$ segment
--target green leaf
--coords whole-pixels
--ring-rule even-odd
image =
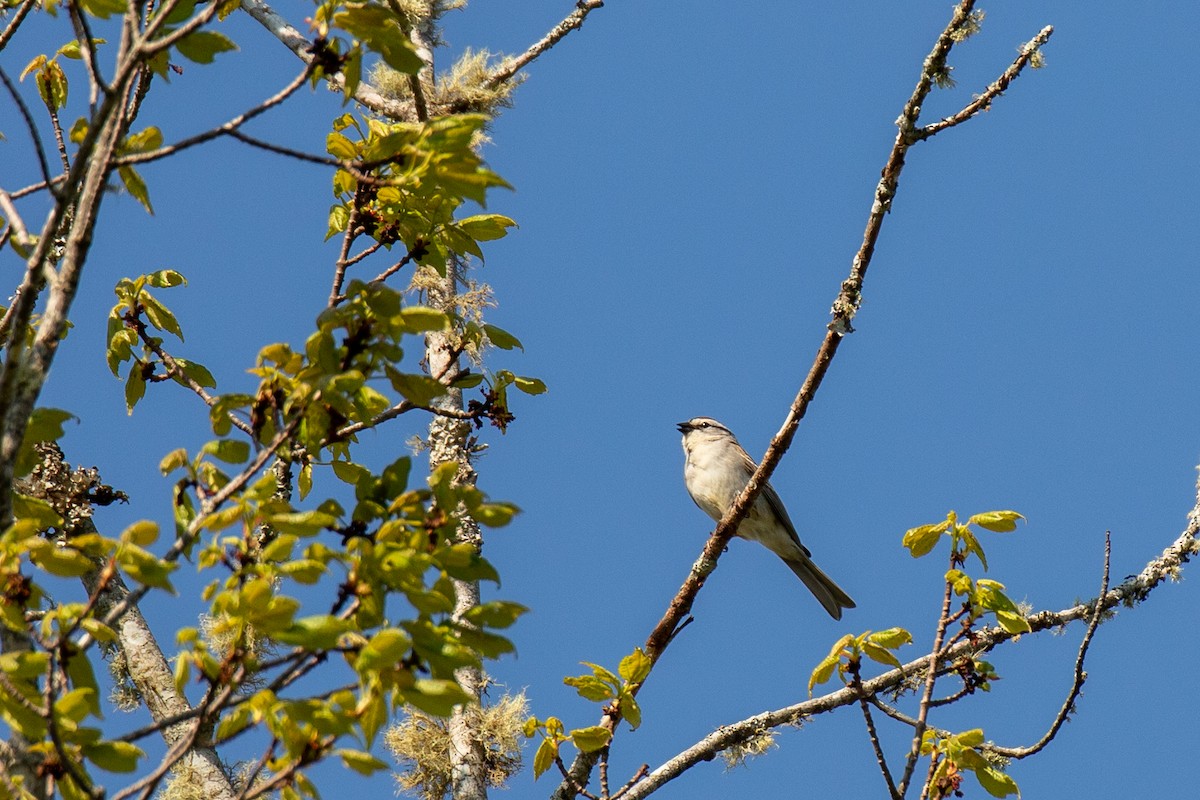
[[[171,269],[165,269],[156,271],[145,276],[147,285],[156,288],[170,288],[181,285],[186,285],[186,278],[180,273]]]
[[[305,463],[298,474],[297,481],[298,488],[301,500],[305,499],[311,491],[313,485],[312,470],[312,465],[309,463]]]
[[[889,650],[868,640],[861,645],[862,652],[868,657],[878,663],[897,668],[902,666],[898,658]]]
[[[524,349],[520,341],[512,334],[496,326],[489,324],[484,324],[482,327],[490,342],[498,348],[503,350]]]
[[[506,601],[490,601],[473,607],[465,615],[467,620],[479,627],[501,629],[509,627],[522,615],[528,612],[528,608],[517,603]]]
[[[57,53],[74,60],[81,60],[83,57],[82,46],[78,40],[72,40],[58,49]],[[92,46],[98,46],[106,43],[106,40],[102,38],[91,38]]]
[[[984,731],[980,728],[976,728],[958,734],[953,737],[956,742],[963,747],[976,748],[983,744],[985,740]]]
[[[418,679],[411,688],[403,692],[404,699],[419,709],[435,716],[448,717],[457,705],[469,704],[474,698],[452,680],[436,679]]]
[[[346,461],[332,461],[331,466],[336,477],[342,481],[350,485],[356,485],[362,480],[371,476],[370,470],[360,465]]]
[[[539,746],[535,754],[533,765],[535,780],[547,771],[553,766],[558,755],[558,743],[548,739],[544,739]]]
[[[539,379],[520,376],[514,377],[514,385],[523,392],[530,395],[538,395],[547,392],[547,387],[545,383]]]
[[[146,388],[146,381],[142,376],[141,370],[139,366],[135,365],[130,371],[125,384],[125,399],[127,407],[127,413],[131,416],[133,410],[136,405],[144,396]]]
[[[574,687],[581,697],[593,702],[601,702],[609,700],[616,696],[616,691],[612,686],[595,676],[574,676],[564,678],[564,684]]]
[[[147,551],[132,544],[123,544],[117,551],[117,563],[126,574],[136,581],[153,588],[163,589],[173,594],[177,594],[169,579],[169,574],[177,568],[177,564],[163,561]]]
[[[1031,627],[1028,621],[1019,612],[1009,611],[995,611],[997,621],[1004,630],[1013,634],[1019,634],[1031,631]]]
[[[150,126],[137,133],[128,135],[122,143],[122,149],[126,152],[133,152],[140,153],[147,152],[161,148],[163,141],[163,136],[160,129],[154,126]]]
[[[224,439],[207,442],[202,448],[202,452],[213,456],[221,461],[231,464],[242,464],[250,457],[250,446],[248,442],[242,440]]]
[[[185,376],[193,381],[198,385],[205,388],[215,388],[217,384],[212,374],[204,365],[181,358],[176,357],[175,361],[178,366]],[[175,380],[182,383],[177,376]]]
[[[356,159],[358,155],[358,148],[349,138],[340,133],[335,132],[330,132],[327,136],[326,147],[327,152],[334,157],[346,161],[351,161]]]
[[[648,675],[652,667],[652,662],[639,646],[633,652],[622,659],[619,665],[618,671],[622,679],[631,684],[641,684]]]
[[[485,214],[464,218],[457,223],[459,228],[470,237],[478,241],[486,241],[498,239],[504,237],[507,233],[508,228],[517,227],[515,221],[505,216],[497,214]]]
[[[42,530],[54,527],[60,527],[63,523],[62,518],[46,500],[14,492],[12,501],[14,515],[16,519],[32,522],[37,528]]]
[[[912,636],[907,630],[899,627],[893,628],[875,632],[869,635],[866,639],[869,641],[889,649],[895,649],[901,646],[912,642]]]
[[[851,634],[846,634],[834,644],[829,653],[814,669],[811,674],[808,689],[810,697],[815,686],[826,682],[830,679],[840,660],[844,649],[855,640]]]
[[[926,525],[911,529],[906,532],[902,541],[903,546],[909,549],[913,558],[922,557],[930,552],[938,542],[944,530],[944,523],[935,525]]]
[[[337,518],[330,514],[315,510],[308,510],[273,514],[266,516],[265,521],[272,527],[281,532],[304,536],[310,536],[337,525]]]
[[[400,311],[400,319],[408,331],[415,333],[446,330],[449,326],[449,318],[443,311],[423,306],[408,306]]]
[[[576,747],[582,752],[593,752],[601,749],[608,744],[611,739],[611,732],[602,726],[591,726],[572,730],[570,736]]]
[[[994,532],[1010,532],[1016,529],[1016,520],[1025,520],[1024,516],[1017,512],[1010,510],[1003,511],[993,511],[975,515],[968,520],[968,524],[973,524]]]
[[[65,106],[68,94],[68,84],[65,74],[57,60],[48,60],[37,74],[36,81],[39,93],[47,107],[53,110],[58,110]]]
[[[26,424],[26,428],[21,448],[16,459],[14,473],[17,478],[28,474],[40,460],[40,456],[34,448],[36,444],[59,440],[64,434],[63,423],[70,419],[78,419],[73,415],[63,410],[52,408],[35,408]]]
[[[386,7],[370,4],[349,7],[333,15],[334,24],[352,35],[381,57],[387,65],[400,72],[407,74],[416,74],[426,65],[416,52],[414,46],[398,23],[394,14]]]
[[[136,170],[130,166],[119,166],[118,174],[127,191],[136,200],[152,215],[154,212],[149,197],[147,185]]]
[[[640,727],[642,718],[640,706],[632,694],[624,692],[619,696],[620,708],[625,719],[634,730]]]
[[[444,395],[447,391],[447,387],[431,377],[419,374],[402,373],[389,369],[388,376],[394,389],[416,406],[429,406],[433,400]]]
[[[341,758],[344,765],[357,773],[368,776],[378,771],[388,769],[388,765],[370,754],[362,751],[347,749],[339,749],[335,751]]]
[[[472,511],[472,517],[481,524],[490,527],[501,527],[508,524],[519,510],[515,506],[505,503],[487,503],[479,506]]]
[[[168,453],[160,462],[159,467],[162,474],[166,475],[175,470],[187,464],[188,458],[187,451],[183,448],[179,448]]]
[[[89,558],[71,547],[59,547],[57,543],[43,539],[27,544],[30,560],[40,568],[53,575],[61,577],[79,577],[97,569],[96,564]]]
[[[143,547],[152,544],[157,540],[159,533],[159,525],[152,521],[142,520],[132,524],[123,531],[120,536],[121,541]]]
[[[147,292],[142,292],[140,297],[147,319],[156,328],[173,334],[183,342],[184,338],[178,322],[173,313],[163,304]]]
[[[976,777],[982,787],[993,797],[1002,798],[1011,795],[1019,795],[1019,790],[1015,781],[1005,773],[993,767],[986,767],[975,771]]]
[[[203,64],[212,63],[217,53],[238,50],[237,45],[225,35],[216,31],[208,30],[198,30],[182,38],[176,45],[178,52],[186,58],[196,63]]]
[[[295,620],[289,628],[276,632],[273,637],[283,643],[302,648],[315,652],[327,651],[337,646],[341,636],[354,628],[353,623],[347,620],[343,620],[331,615],[316,615]]]
[[[127,773],[136,770],[138,760],[146,755],[141,749],[130,743],[111,741],[101,741],[90,745],[86,744],[82,746],[83,755],[105,771]]]

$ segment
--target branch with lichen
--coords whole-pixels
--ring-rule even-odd
[[[1014,634],[995,626],[977,631],[973,639],[962,641],[941,654],[943,661],[974,657],[1024,636],[1057,631],[1070,624],[1087,620],[1091,631],[1120,606],[1132,608],[1147,598],[1152,591],[1167,582],[1177,580],[1184,565],[1200,552],[1200,490],[1199,485],[1197,501],[1189,514],[1189,523],[1179,536],[1136,575],[1092,599],[1058,611],[1045,610],[1026,616],[1032,630],[1024,634]],[[933,665],[933,655],[927,655],[862,683],[862,688],[848,686],[822,696],[718,727],[710,734],[656,768],[627,794],[627,800],[640,800],[697,764],[711,760],[718,754],[769,729],[795,724],[807,718],[853,704],[864,694],[870,698],[903,689],[911,675],[924,675]],[[1029,748],[1003,748],[992,745],[987,748],[999,755],[1017,757]],[[1077,692],[1074,686],[1065,707],[1072,705]],[[1082,662],[1077,658],[1077,670],[1082,672]],[[873,706],[884,708],[883,703],[872,701]],[[888,716],[898,716],[890,710]]]
[[[654,664],[690,614],[695,598],[717,565],[720,556],[787,451],[846,334],[853,331],[852,321],[860,305],[863,285],[885,217],[895,197],[908,150],[919,138],[914,136],[923,103],[941,76],[947,74],[947,59],[954,45],[978,27],[979,18],[974,12],[974,0],[961,0],[926,59],[915,87],[896,122],[898,131],[875,192],[861,244],[852,261],[850,274],[842,284],[831,308],[832,318],[812,364],[797,393],[781,426],[749,481],[710,536],[702,552],[664,614],[649,635],[643,649]],[[555,800],[568,800],[576,794],[575,785],[585,785],[596,763],[596,753],[579,753],[572,764],[568,776],[554,792]],[[613,735],[622,716],[619,704],[611,704],[598,723]],[[635,696],[641,685],[633,688]]]

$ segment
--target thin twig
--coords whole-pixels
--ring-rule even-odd
[[[220,126],[189,137],[176,143],[143,153],[126,155],[115,160],[115,165],[122,166],[139,164],[158,160],[175,154],[181,151],[231,133],[259,115],[283,102],[306,83],[311,73],[311,67],[307,67],[281,90],[255,107],[233,118]]]
[[[917,138],[922,140],[932,137],[941,131],[965,122],[982,111],[988,110],[995,99],[1001,95],[1031,61],[1038,52],[1048,41],[1054,31],[1053,26],[1046,26],[1032,39],[1021,47],[1020,54],[996,81],[991,84],[969,104],[957,113],[938,122],[921,127],[916,133]]]
[[[950,616],[950,608],[953,596],[953,584],[947,580],[945,586],[942,609],[939,617],[929,661],[929,665],[918,708],[918,714],[914,728],[912,742],[900,782],[896,788],[901,797],[906,793],[920,754],[933,692],[937,679],[937,669],[943,654],[943,643]],[[952,551],[950,569],[955,567],[955,555]]]
[[[0,210],[4,214],[7,224],[11,228],[13,241],[20,247],[25,247],[31,244],[32,240],[20,215],[12,201],[12,196],[0,189]],[[6,326],[0,324],[0,331],[4,330]]]
[[[38,163],[46,186],[52,186],[52,181],[48,159],[42,144],[35,122],[28,108],[5,70],[0,66],[0,80],[4,85],[18,108],[34,146],[38,157]]]
[[[38,5],[39,0],[22,0],[22,2],[4,30],[0,34],[0,52],[4,49],[22,22],[32,9]]]
[[[1058,712],[1052,724],[1043,737],[1031,746],[1020,748],[1008,748],[991,745],[986,749],[1008,758],[1021,759],[1031,756],[1041,751],[1052,741],[1075,708],[1075,703],[1079,696],[1087,677],[1084,667],[1085,658],[1093,636],[1102,618],[1103,610],[1101,605],[1097,604],[1080,645],[1074,667],[1073,683],[1067,697]],[[1110,575],[1111,553],[1111,532],[1106,531],[1103,573],[1100,594],[1102,598],[1107,592]]]
[[[313,63],[316,45],[262,0],[242,0],[242,8],[306,64]],[[383,96],[377,89],[365,81],[361,81],[353,96],[355,100],[375,112],[395,120],[415,120],[415,112],[412,104],[394,100]],[[324,76],[330,87],[339,92],[345,92],[345,79],[341,74]]]
[[[857,689],[860,693],[858,700],[870,741],[879,767],[892,800],[901,800],[902,796],[898,791],[890,770],[871,714],[867,696],[861,693],[863,689],[859,661],[855,660],[850,663],[851,677],[851,687]]]
[[[578,0],[575,10],[547,33],[544,37],[529,48],[520,56],[507,59],[496,68],[488,78],[485,85],[492,89],[509,80],[523,68],[550,49],[571,32],[580,28],[588,16],[593,10],[603,7],[603,0]]]
[[[922,673],[930,668],[931,657],[927,655],[865,681],[861,693],[848,686],[825,695],[717,727],[714,731],[654,769],[645,779],[631,790],[626,800],[640,800],[701,762],[711,760],[716,753],[761,734],[763,730],[793,724],[797,721],[855,703],[864,692],[872,704],[897,720],[914,727],[917,721],[879,701],[877,696],[903,686],[910,675]],[[1083,620],[1092,620],[1120,606],[1132,607],[1146,598],[1157,587],[1170,580],[1192,559],[1200,545],[1200,496],[1188,515],[1188,524],[1177,538],[1135,575],[1100,596],[1058,611],[1047,610],[1027,615],[1031,630],[1024,634],[1011,633],[997,626],[977,630],[974,641],[964,640],[943,656],[947,659],[976,656],[1022,636],[1060,630],[1064,625]]]

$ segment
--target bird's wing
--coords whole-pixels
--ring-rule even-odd
[[[765,498],[770,508],[782,523],[788,534],[805,555],[811,557],[811,553],[801,542],[785,507],[781,499],[770,483],[768,482],[761,493],[761,497]],[[752,474],[757,470],[758,464],[743,450],[740,454],[748,474]]]

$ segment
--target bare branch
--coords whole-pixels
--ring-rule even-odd
[[[217,127],[155,150],[143,153],[122,156],[114,161],[115,165],[120,166],[139,164],[158,160],[175,154],[181,151],[224,135],[229,135],[246,123],[270,109],[280,104],[306,83],[311,73],[311,67],[306,67],[301,73],[278,92],[255,107]]]
[[[992,102],[1001,95],[1038,53],[1041,47],[1047,43],[1054,30],[1052,26],[1046,26],[1032,39],[1022,46],[1019,55],[998,79],[989,86],[969,104],[957,113],[938,122],[921,127],[916,133],[917,138],[922,140],[932,137],[941,131],[965,122],[982,111],[989,110]]]
[[[1016,759],[1022,759],[1038,753],[1052,741],[1075,708],[1075,703],[1087,678],[1087,674],[1084,670],[1084,663],[1090,643],[1103,615],[1103,607],[1097,604],[1089,622],[1078,652],[1074,667],[1073,683],[1068,695],[1047,732],[1039,741],[1027,747],[1019,748],[1006,748],[992,745],[987,749],[1000,755]],[[1102,598],[1107,592],[1110,575],[1111,553],[1111,533],[1106,531],[1103,573],[1100,594]]]
[[[38,5],[38,0],[22,0],[22,2],[4,30],[0,34],[0,51],[2,51],[15,33],[22,22],[32,9]]]
[[[928,658],[929,664],[918,709],[918,714],[914,728],[912,742],[901,779],[895,790],[902,798],[907,791],[915,767],[920,755],[922,741],[927,725],[927,718],[931,704],[933,691],[938,677],[938,667],[942,658],[944,640],[947,627],[950,623],[950,608],[953,596],[953,583],[949,580],[945,580],[943,603],[934,638],[932,650]],[[950,558],[950,569],[955,568],[955,555],[952,551]]]
[[[879,767],[892,800],[902,800],[902,795],[897,789],[880,742],[868,702],[868,697],[862,694],[862,684],[859,660],[851,661],[851,686],[859,691],[858,703],[862,712],[869,739]]]
[[[52,178],[50,172],[48,159],[44,149],[33,118],[28,108],[5,70],[0,66],[0,80],[4,85],[18,108],[34,146],[38,157],[38,163],[46,186],[52,186]]]
[[[520,56],[507,59],[498,66],[487,79],[486,84],[490,89],[511,79],[523,68],[553,47],[569,33],[580,28],[591,11],[603,7],[603,0],[578,0],[574,11],[547,33],[544,37],[529,48]]]

